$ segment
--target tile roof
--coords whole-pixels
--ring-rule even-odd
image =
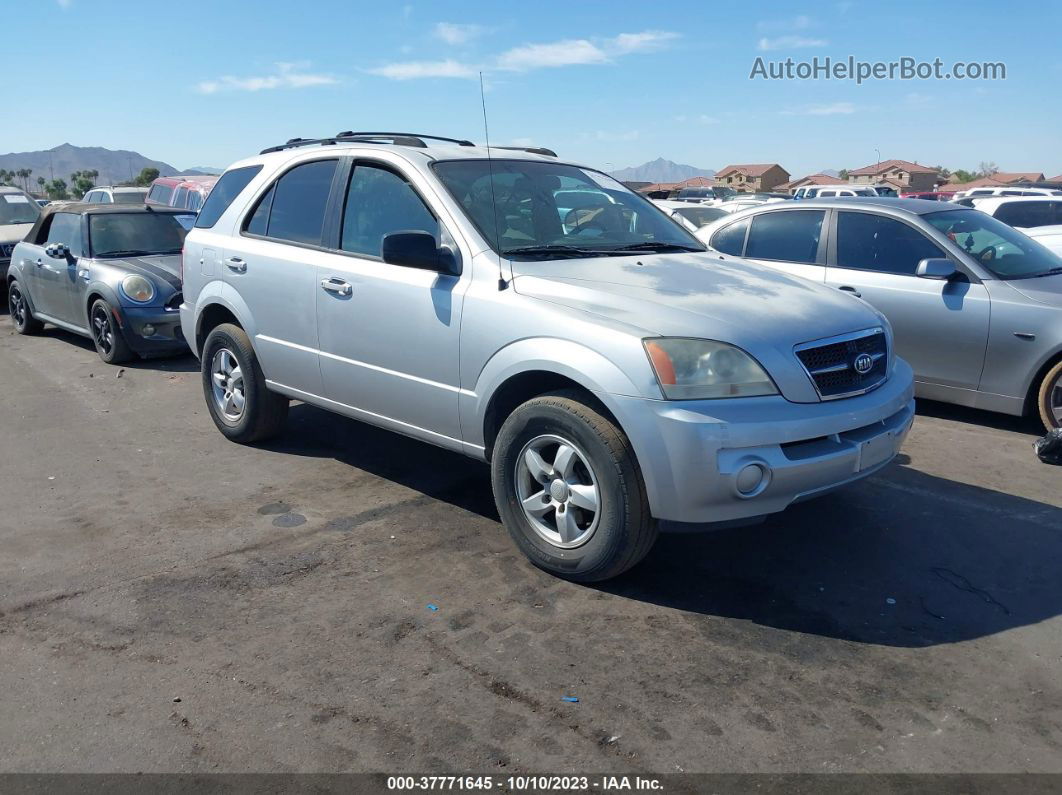
[[[774,163],[768,164],[738,164],[728,165],[717,173],[716,177],[722,177],[734,172],[741,173],[747,176],[754,177],[759,177],[772,168],[776,167],[781,168],[780,164]]]
[[[937,173],[937,169],[903,160],[895,159],[881,161],[879,164],[870,165],[859,169],[848,171],[849,176],[859,176],[874,175],[882,173],[886,171],[899,168],[912,173]]]

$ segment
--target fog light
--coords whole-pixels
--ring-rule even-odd
[[[735,486],[740,495],[747,497],[755,495],[764,489],[769,479],[769,471],[764,465],[757,463],[750,463],[743,467],[738,473],[735,479]]]
[[[151,324],[144,324],[142,328],[142,336],[148,337],[153,336],[156,332],[155,327]]]

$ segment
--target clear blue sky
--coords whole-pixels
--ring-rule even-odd
[[[529,142],[554,147],[564,156],[611,169],[662,157],[710,169],[741,162],[779,162],[796,177],[824,168],[854,168],[892,157],[973,170],[981,160],[995,161],[1002,170],[1062,172],[1061,54],[1028,42],[1054,41],[1062,25],[1062,4],[1055,2],[781,2],[561,2],[505,3],[477,0],[459,3],[306,0],[302,3],[230,0],[2,0],[8,77],[0,93],[6,113],[0,132],[0,152],[46,149],[64,142],[131,149],[180,167],[221,166],[290,137],[329,135],[345,129],[395,129],[483,139],[477,71],[485,72],[493,143]],[[768,82],[748,79],[755,58],[809,60],[814,56],[874,60],[1005,61],[1006,81]]]

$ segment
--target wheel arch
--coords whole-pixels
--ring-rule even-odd
[[[1052,368],[1062,361],[1062,344],[1057,349],[1048,355],[1035,373],[1026,392],[1026,397],[1023,412],[1023,416],[1038,415],[1038,410],[1037,406],[1040,388],[1043,379]]]
[[[200,356],[204,344],[211,331],[222,323],[231,322],[245,331],[254,347],[254,328],[250,311],[238,296],[232,296],[222,283],[215,282],[203,289],[196,302],[195,327],[195,338],[189,341],[190,345],[194,345],[193,351],[196,356]]]

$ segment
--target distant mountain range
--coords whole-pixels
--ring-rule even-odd
[[[715,170],[698,168],[693,166],[676,163],[661,157],[638,166],[625,168],[611,172],[612,176],[621,181],[636,182],[664,183],[679,182],[697,176],[711,177],[717,174]]]
[[[106,185],[129,181],[140,173],[143,168],[158,168],[161,177],[179,174],[199,175],[221,173],[216,169],[194,169],[180,170],[165,162],[150,159],[137,152],[122,150],[111,150],[100,147],[80,147],[65,143],[50,150],[4,154],[0,155],[0,169],[11,171],[28,168],[33,171],[29,181],[31,189],[36,190],[38,176],[50,180],[53,176],[69,181],[71,174],[77,171],[94,170],[99,172],[96,184]]]

